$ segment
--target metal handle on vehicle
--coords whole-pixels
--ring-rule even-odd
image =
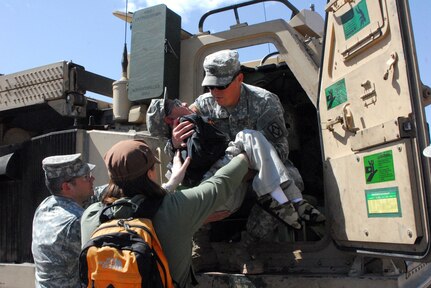
[[[355,127],[354,126],[354,122],[353,115],[349,107],[351,105],[348,103],[343,106],[343,118],[344,126],[343,124],[342,128],[353,133],[355,133],[360,129]]]
[[[343,106],[343,115],[337,117],[333,120],[331,119],[330,118],[326,124],[326,129],[332,132],[334,131],[334,125],[339,124],[341,124],[343,129],[349,131],[353,133],[355,133],[360,129],[356,127],[354,127],[354,122],[353,115],[349,107],[351,105],[348,103]]]
[[[398,60],[398,56],[396,52],[392,53],[391,54],[389,60],[386,62],[387,68],[383,76],[383,79],[386,80],[390,77],[388,76],[391,75],[391,80],[393,80],[394,76],[395,64],[396,64]]]
[[[335,131],[334,130],[334,125],[339,123],[342,124],[344,123],[343,117],[339,116],[334,119],[335,120],[329,119],[328,122],[326,124],[326,129],[330,131],[331,132]]]
[[[203,34],[203,24],[206,18],[211,15],[229,10],[234,10],[235,17],[237,24],[241,24],[240,23],[239,17],[237,9],[241,7],[247,6],[263,2],[272,1],[283,3],[285,5],[292,11],[292,15],[291,18],[292,18],[297,14],[299,13],[299,10],[291,3],[287,0],[254,0],[246,2],[245,2],[232,5],[209,11],[202,16],[199,21],[199,32]]]

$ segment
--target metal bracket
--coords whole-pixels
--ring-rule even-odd
[[[172,46],[168,39],[165,39],[164,46],[164,50],[165,54],[171,53],[176,59],[180,59],[179,58]]]
[[[358,256],[356,256],[352,265],[349,270],[348,275],[352,277],[356,277],[360,276],[364,274],[364,257]]]
[[[382,271],[384,276],[395,276],[400,274],[401,273],[400,270],[391,259],[382,259]]]
[[[328,122],[326,124],[326,129],[330,131],[331,132],[335,131],[334,130],[334,125],[339,123],[341,124],[345,123],[343,121],[343,117],[339,116],[334,119],[335,120],[329,119]]]
[[[421,98],[425,106],[427,106],[431,104],[431,88],[429,86],[422,84],[422,98]]]
[[[377,96],[375,88],[375,84],[370,82],[369,80],[365,81],[366,82],[361,83],[361,85],[364,89],[364,93],[359,97],[365,102],[364,105],[365,107],[369,107],[368,106],[376,103],[377,101]]]
[[[355,0],[334,0],[327,4],[325,8],[325,12],[329,13],[330,12],[335,12],[348,3],[355,2]]]
[[[398,120],[399,134],[401,138],[412,138],[416,137],[416,131],[414,123],[411,118],[412,117],[398,117]]]

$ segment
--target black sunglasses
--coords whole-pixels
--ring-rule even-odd
[[[204,86],[211,91],[215,89],[220,90],[224,90],[228,88],[233,82],[240,73],[241,72],[239,72],[235,74],[232,79],[228,84],[221,86]]]

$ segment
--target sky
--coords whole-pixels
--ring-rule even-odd
[[[1,0],[0,5],[1,15],[0,19],[1,35],[0,48],[0,74],[8,74],[64,60],[73,62],[83,66],[86,70],[117,80],[121,75],[121,58],[125,39],[130,50],[130,32],[129,27],[125,27],[125,22],[114,16],[112,12],[117,10],[125,11],[126,1],[120,0],[76,0],[72,1],[56,0]],[[200,16],[209,10],[245,1],[207,0],[128,0],[128,12],[163,3],[182,17],[182,28],[192,34],[197,34]],[[429,20],[431,13],[431,6],[427,0],[411,0],[410,5],[417,55],[422,82],[431,87],[430,51],[431,43],[431,36]],[[290,11],[275,1],[269,1],[239,10],[239,16],[242,22],[250,24],[260,22],[265,19],[290,18]],[[236,23],[232,11],[230,11],[208,17],[204,25],[204,31],[218,32]],[[300,10],[314,4],[316,12],[324,16],[324,7],[327,0],[290,0]],[[428,122],[431,121],[431,107],[426,108]]]

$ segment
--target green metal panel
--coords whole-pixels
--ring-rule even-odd
[[[179,66],[180,44],[181,17],[170,10],[164,5],[158,5],[156,6],[136,11],[133,16],[132,25],[132,34],[128,96],[129,100],[137,102],[148,102],[150,99],[162,97],[164,89],[166,86],[170,95],[177,98],[179,83]]]

